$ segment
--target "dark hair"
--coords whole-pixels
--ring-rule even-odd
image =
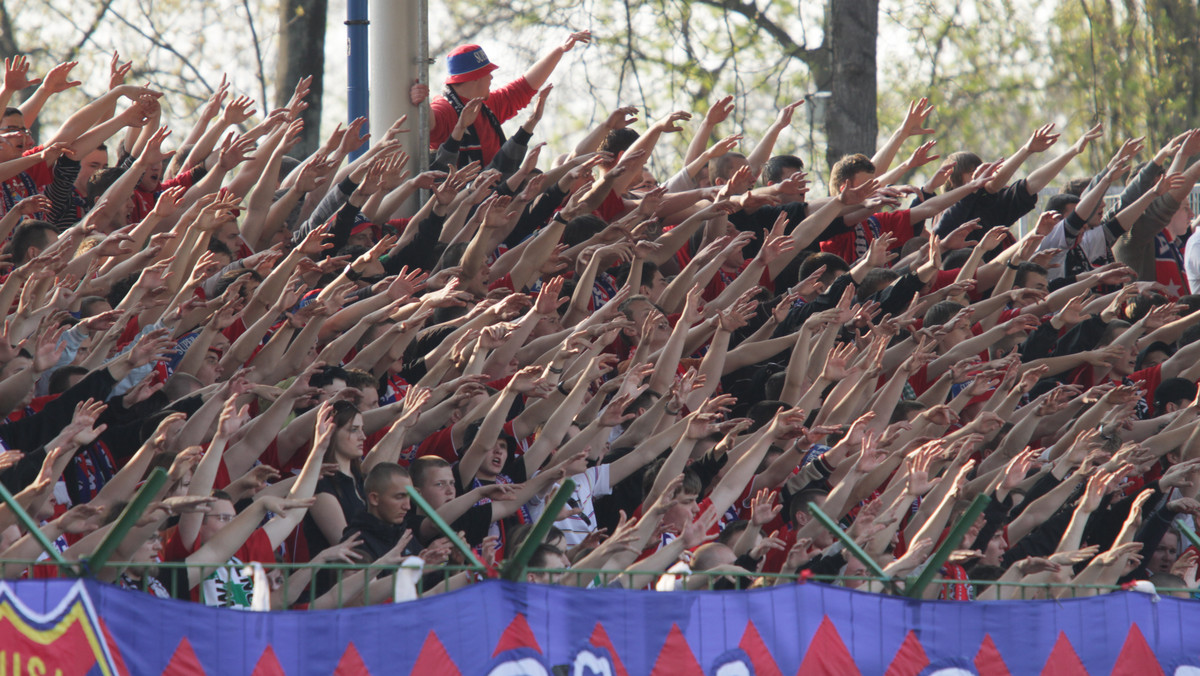
[[[439,456],[423,456],[413,460],[408,467],[414,485],[419,487],[423,482],[427,474],[437,469],[446,468],[450,468],[451,464]]]
[[[1153,394],[1154,406],[1157,412],[1161,414],[1166,405],[1171,403],[1188,402],[1194,399],[1197,393],[1197,384],[1186,379],[1176,377],[1163,380],[1155,390]]]
[[[925,410],[926,406],[920,402],[913,400],[900,400],[895,405],[889,425],[907,419],[908,414],[915,412],[919,413]]]
[[[467,242],[456,242],[446,247],[441,256],[440,265],[443,267],[453,267],[459,265],[469,243]]]
[[[806,488],[793,495],[788,504],[788,510],[787,517],[789,521],[794,521],[795,514],[806,509],[808,505],[818,499],[822,499],[828,496],[828,491],[817,488]]]
[[[90,177],[87,184],[87,193],[86,197],[89,205],[93,205],[105,192],[110,187],[125,173],[124,169],[113,167],[98,170]]]
[[[778,155],[769,159],[765,165],[764,170],[764,174],[765,180],[769,183],[777,183],[782,181],[785,172],[792,170],[804,170],[804,164],[802,159],[794,155]]]
[[[734,544],[741,534],[749,528],[751,524],[748,520],[740,519],[727,523],[716,538],[716,542],[723,544],[732,548]]]
[[[1017,268],[1014,277],[1013,286],[1021,288],[1025,287],[1030,274],[1036,274],[1044,276],[1048,276],[1048,271],[1042,266],[1028,261],[1024,261],[1016,265]]]
[[[1050,196],[1047,201],[1045,211],[1054,211],[1063,214],[1066,208],[1080,202],[1080,198],[1078,195],[1069,193],[1061,193]]]
[[[288,155],[284,155],[281,159],[278,176],[280,178],[287,177],[290,173],[303,163],[301,161]]]
[[[573,247],[586,241],[606,228],[608,224],[601,218],[592,214],[586,214],[571,219],[564,227],[561,241],[569,247]]]
[[[409,470],[398,464],[389,462],[380,462],[373,467],[364,480],[363,489],[366,494],[374,493],[378,494],[383,492],[395,477],[409,478],[410,474]]]
[[[528,565],[529,568],[551,568],[551,557],[565,557],[564,552],[558,548],[547,544],[542,543],[537,546],[529,558]]]
[[[966,151],[960,151],[951,154],[947,159],[954,162],[954,167],[946,183],[945,190],[949,191],[962,186],[968,181],[975,170],[983,163],[981,158],[976,154]]]
[[[344,400],[339,400],[332,403],[333,413],[333,421],[336,428],[341,429],[351,424],[356,416],[360,415],[359,409],[353,404]],[[331,442],[326,450],[323,462],[328,463],[332,463],[336,461],[335,448]],[[361,458],[356,458],[352,463],[357,470],[361,465]]]
[[[826,269],[820,279],[828,288],[842,273],[849,271],[850,267],[845,260],[835,254],[822,252],[808,257],[800,267],[798,275],[800,279],[807,278],[823,265]]]
[[[1155,307],[1166,304],[1170,301],[1164,296],[1156,293],[1147,293],[1149,294],[1135,296],[1126,306],[1126,311],[1128,315],[1128,319],[1133,322],[1138,321],[1144,317]]]
[[[1195,324],[1185,329],[1176,343],[1181,347],[1182,347],[1193,343],[1200,339],[1200,324]]]
[[[1183,315],[1189,315],[1198,310],[1200,310],[1200,295],[1194,294],[1188,294],[1183,296],[1182,296],[1176,301],[1177,305],[1181,305],[1187,308],[1183,311]]]
[[[857,293],[857,300],[860,302],[870,298],[884,289],[900,278],[900,274],[892,269],[886,268],[874,268],[867,272],[862,281],[858,286]]]
[[[942,263],[942,269],[947,271],[958,269],[964,266],[971,256],[971,248],[954,249],[948,252],[943,256]],[[928,244],[928,238],[924,241]]]
[[[639,137],[639,133],[632,129],[628,128],[610,130],[601,143],[598,150],[611,153],[615,156],[626,151]]]
[[[946,323],[958,313],[964,306],[953,301],[940,301],[929,308],[926,312],[923,318],[923,327],[941,326]]]
[[[833,192],[840,192],[845,185],[857,174],[863,172],[875,174],[876,168],[869,157],[861,153],[844,156],[835,163],[831,170],[830,187]]]
[[[745,166],[747,160],[746,156],[740,153],[730,152],[709,161],[708,166],[709,174],[709,178],[714,184],[718,178],[728,181],[736,172],[741,166]]]
[[[631,307],[634,302],[644,302],[648,303],[661,313],[667,315],[666,311],[660,306],[652,301],[646,296],[639,294],[630,297],[618,305],[618,310],[628,319],[632,321],[634,317]]]
[[[367,371],[360,369],[354,368],[352,369],[344,369],[345,377],[344,379],[348,387],[359,388],[359,389],[367,387],[378,389],[379,385],[379,380]]]
[[[642,496],[648,496],[653,485],[665,462],[666,457],[660,457],[647,465],[642,477]],[[700,478],[690,467],[683,470],[684,479],[678,493],[698,495],[703,491],[704,487]]]
[[[87,368],[75,365],[67,365],[57,369],[51,374],[48,384],[48,393],[52,395],[59,394],[69,389],[71,376],[85,376],[90,372]]]
[[[1082,177],[1068,180],[1061,189],[1060,194],[1069,195],[1077,197],[1081,196],[1091,182],[1091,177]]]
[[[210,239],[207,250],[212,253],[226,255],[233,259],[233,253],[221,240],[213,238],[215,239]]]
[[[85,296],[79,300],[80,308],[80,317],[85,319],[100,313],[91,311],[90,308],[97,303],[109,303],[106,298],[98,296]]]
[[[321,388],[331,384],[335,380],[341,380],[348,383],[349,376],[346,370],[337,366],[324,366],[310,377],[309,386]]]
[[[745,417],[752,419],[753,423],[750,429],[757,430],[771,422],[776,413],[780,410],[791,407],[786,402],[778,400],[767,400],[757,402],[751,406]]]
[[[35,247],[41,250],[49,246],[57,237],[58,233],[56,228],[49,222],[33,219],[28,219],[18,225],[12,235],[10,246],[10,250],[12,254],[13,263],[18,266],[26,262],[26,252],[31,247]]]
[[[1138,354],[1135,361],[1135,370],[1140,370],[1145,367],[1145,361],[1152,353],[1159,352],[1165,354],[1169,357],[1174,354],[1174,350],[1172,346],[1162,341],[1155,341],[1141,350]]]

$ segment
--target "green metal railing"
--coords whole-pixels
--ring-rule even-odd
[[[930,585],[952,588],[963,585],[974,591],[994,587],[1000,600],[1091,596],[1124,589],[1115,585],[935,579],[942,566],[990,500],[980,494],[951,527],[941,546],[929,557],[921,574],[905,578],[892,577],[831,518],[815,505],[810,505],[811,515],[839,541],[848,556],[859,559],[871,573],[868,577],[726,571],[696,571],[683,576],[666,571],[637,571],[638,576],[687,578],[677,588],[708,590],[816,582],[852,587],[912,598],[931,596]],[[576,487],[570,479],[563,482],[524,541],[512,543],[511,556],[499,566],[482,560],[411,486],[408,491],[414,503],[455,547],[461,562],[423,567],[415,588],[418,596],[441,593],[493,577],[519,582],[533,572],[535,579],[589,586],[621,585],[626,573],[620,570],[571,568],[565,569],[530,568],[527,563]],[[167,478],[161,467],[152,472],[89,558],[79,561],[66,561],[10,492],[0,485],[0,499],[45,551],[49,559],[40,561],[0,560],[0,565],[8,572],[37,565],[55,567],[60,577],[93,577],[105,570],[128,585],[165,590],[170,597],[190,599],[194,587],[182,571],[190,566],[185,562],[157,563],[114,562],[109,559],[159,493]],[[391,600],[395,573],[404,566],[391,564],[303,563],[261,563],[268,576],[273,609],[339,608]],[[1157,594],[1200,598],[1200,590],[1158,588]],[[1182,525],[1179,529],[1188,540],[1200,548],[1200,536]],[[209,571],[208,576],[235,566],[191,566]]]
[[[391,602],[391,576],[401,565],[329,563],[262,563],[272,586],[272,609],[331,609]],[[695,571],[682,577],[667,571],[638,571],[637,576],[677,576],[687,580],[676,589],[708,590],[810,583],[832,585],[884,593],[893,588],[902,596],[913,596],[911,583],[904,580],[873,575],[853,576]],[[935,589],[941,586],[969,585],[977,591],[995,586],[1000,601],[1081,598],[1123,590],[1122,586],[1112,585],[943,579],[931,577],[928,581]],[[444,564],[425,567],[417,587],[418,597],[439,594],[495,577],[486,567],[469,564]],[[134,581],[148,592],[154,578],[162,584],[171,597],[186,599],[191,598],[190,590],[182,588],[186,576],[169,573],[189,566],[183,562],[158,563],[109,562],[104,565],[122,570],[125,583]],[[566,568],[528,568],[525,572],[542,575],[553,581],[586,580],[589,586],[606,587],[618,582],[627,574],[618,570]],[[1155,591],[1161,596],[1200,597],[1200,590],[1159,588]],[[43,561],[0,561],[4,565],[56,565]],[[314,585],[309,582],[320,576],[326,578],[322,584]],[[378,581],[383,581],[387,591],[380,593]],[[65,563],[63,571],[73,570],[71,563]],[[376,582],[374,591],[364,580]]]

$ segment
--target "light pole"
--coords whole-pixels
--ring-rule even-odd
[[[828,101],[832,95],[831,92],[822,90],[805,94],[809,125],[808,142],[810,157],[808,171],[810,177],[817,176],[824,185],[823,173],[816,171],[816,162],[814,132],[817,125],[825,125]]]

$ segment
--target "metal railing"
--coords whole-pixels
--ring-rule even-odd
[[[271,602],[264,606],[276,610],[335,609],[409,600],[408,596],[395,597],[389,576],[405,569],[402,565],[326,563],[261,563],[268,577]],[[633,573],[617,570],[567,568],[527,568],[525,573],[565,585],[591,588],[616,586],[631,575],[659,580],[675,580],[675,590],[709,591],[750,589],[790,584],[823,584],[874,592],[911,596],[911,580],[875,575],[853,576],[720,571],[640,571]],[[1006,601],[1085,598],[1107,593],[1130,590],[1130,586],[1049,582],[945,579],[931,575],[922,593],[928,590],[928,598],[940,598],[933,590],[972,589],[971,600],[992,586],[999,592],[987,600]],[[157,580],[171,597],[186,600],[193,596],[191,589],[182,588],[188,576],[169,573],[190,567],[184,562],[154,563],[110,562],[105,565],[118,571],[126,584],[134,580],[147,593]],[[498,577],[497,572],[481,566],[448,564],[424,567],[415,586],[416,597],[427,597]],[[1156,595],[1200,599],[1200,590],[1157,587]],[[59,566],[47,561],[13,561],[0,561],[4,566]],[[319,576],[333,577],[320,587],[309,582]],[[238,566],[238,573],[248,578],[252,573],[248,566]],[[202,566],[210,572],[234,566]],[[298,583],[292,576],[307,572]]]
[[[527,564],[576,487],[569,478],[562,483],[527,536],[502,564],[486,564],[411,486],[407,490],[414,503],[455,547],[463,564],[422,566],[419,574],[404,564],[308,563],[211,564],[114,562],[109,559],[162,487],[167,475],[160,467],[152,472],[89,559],[67,562],[10,493],[0,485],[0,497],[45,550],[47,559],[35,561],[0,560],[6,571],[31,568],[51,569],[60,577],[102,577],[165,592],[172,597],[187,599],[203,580],[192,585],[183,570],[199,567],[209,580],[215,571],[225,570],[245,578],[258,575],[260,581],[249,586],[264,594],[262,574],[271,598],[259,597],[256,608],[334,608],[403,600],[444,592],[486,579],[545,580],[581,587],[607,587],[631,579],[655,579],[655,588],[730,589],[812,582],[860,588],[917,599],[937,596],[933,590],[967,591],[968,598],[985,587],[996,587],[998,599],[1073,598],[1120,590],[1126,587],[1112,585],[943,579],[936,576],[991,499],[979,494],[949,530],[941,545],[929,556],[921,573],[905,578],[891,576],[828,515],[815,505],[808,505],[814,519],[829,531],[844,548],[845,556],[860,560],[871,574],[867,576],[844,576],[726,571],[637,571],[567,568],[531,568]],[[1200,594],[1189,589],[1159,588],[1158,593],[1200,598]],[[1187,539],[1200,548],[1200,538],[1189,527],[1178,527]],[[411,580],[398,586],[396,579]],[[386,577],[393,575],[390,588]]]

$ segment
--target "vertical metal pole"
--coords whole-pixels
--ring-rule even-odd
[[[849,553],[860,560],[871,573],[882,580],[892,593],[896,593],[896,587],[879,564],[856,543],[846,532],[841,529],[833,519],[822,511],[817,505],[810,503],[808,507],[810,512],[817,521],[834,535]]]
[[[120,543],[141,517],[143,513],[165,485],[167,478],[167,471],[160,466],[152,472],[118,518],[116,522],[88,560],[87,567],[93,574],[105,565]]]
[[[412,485],[405,488],[411,499],[435,525],[464,556],[469,565],[474,565],[483,570],[487,568],[478,558],[468,544],[462,540],[449,524],[437,514],[436,510],[424,499]]]
[[[951,529],[940,546],[927,561],[926,566],[921,575],[907,585],[905,592],[910,598],[920,598],[925,588],[937,574],[941,567],[953,551],[959,548],[959,544],[969,529],[991,501],[989,496],[980,493],[974,500],[959,520]]]
[[[548,502],[546,507],[541,516],[529,532],[516,554],[505,562],[502,572],[502,577],[507,580],[518,581],[524,576],[528,563],[534,551],[542,542],[576,487],[572,479],[565,479],[555,494]]]
[[[0,483],[0,497],[16,517],[21,526],[35,539],[53,562],[62,567],[68,566],[67,562],[49,539],[42,533],[38,524],[18,502],[11,492]]]
[[[407,116],[406,128],[412,130],[399,138],[410,158],[408,169],[415,175],[428,167],[428,102],[414,107],[409,91],[416,82],[428,84],[427,0],[370,0],[371,31],[372,35],[369,62],[369,70],[372,80],[370,110],[373,130],[372,143],[381,141],[386,128],[402,116]],[[402,214],[416,213],[417,201],[411,200],[402,208]],[[431,95],[436,95],[438,89],[432,88]]]
[[[347,7],[347,68],[348,121],[368,115],[370,95],[369,76],[369,37],[368,30],[370,22],[368,12],[368,0],[347,0]],[[361,153],[361,149],[352,156],[354,157]]]

